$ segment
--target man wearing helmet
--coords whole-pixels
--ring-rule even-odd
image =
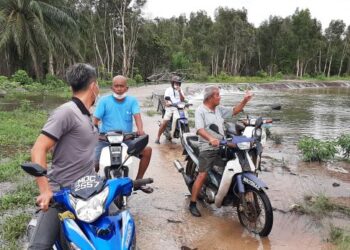
[[[181,88],[181,80],[179,76],[173,76],[171,79],[171,87],[167,88],[165,91],[164,98],[169,97],[171,101],[165,100],[165,105],[166,105],[165,109],[165,113],[164,115],[162,124],[160,126],[158,133],[157,138],[154,143],[160,144],[160,138],[162,133],[163,133],[167,126],[169,120],[170,120],[174,113],[174,112],[178,110],[174,107],[171,107],[171,104],[180,103],[178,102],[183,102],[185,98],[184,94]]]

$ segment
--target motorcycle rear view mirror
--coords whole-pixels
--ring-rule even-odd
[[[47,176],[47,170],[38,164],[36,163],[23,163],[22,165],[21,163],[21,168],[27,173],[30,175],[37,177]]]

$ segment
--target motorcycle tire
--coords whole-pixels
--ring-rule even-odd
[[[273,223],[273,212],[271,204],[269,198],[263,190],[257,190],[256,188],[246,185],[246,191],[245,195],[248,193],[252,193],[253,201],[247,201],[247,205],[246,209],[247,211],[243,208],[242,201],[240,201],[237,207],[237,211],[240,223],[248,230],[254,233],[258,234],[262,237],[268,236],[271,231]]]
[[[183,132],[184,133],[189,133],[190,132],[188,124],[184,125],[183,126],[182,130]]]
[[[196,164],[190,159],[188,159],[185,170],[185,173],[188,177],[192,179],[192,182],[188,184],[187,185],[189,192],[192,193],[192,188],[198,173],[196,173]],[[201,200],[203,199],[203,197],[200,192],[198,199]]]

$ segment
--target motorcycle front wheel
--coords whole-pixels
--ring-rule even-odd
[[[249,186],[245,186],[247,192],[244,194],[246,202],[246,206],[241,199],[237,208],[237,210],[240,223],[251,232],[258,234],[263,237],[268,236],[271,231],[273,223],[273,212],[271,204],[267,195],[263,190],[257,190],[256,188]]]

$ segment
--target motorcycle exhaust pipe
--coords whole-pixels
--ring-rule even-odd
[[[184,168],[181,163],[177,160],[174,160],[174,165],[178,171],[178,172],[183,173],[184,172]]]
[[[177,160],[175,160],[174,163],[174,165],[176,168],[182,175],[187,186],[189,186],[193,184],[193,179],[189,176],[185,174],[184,168],[181,163]]]

